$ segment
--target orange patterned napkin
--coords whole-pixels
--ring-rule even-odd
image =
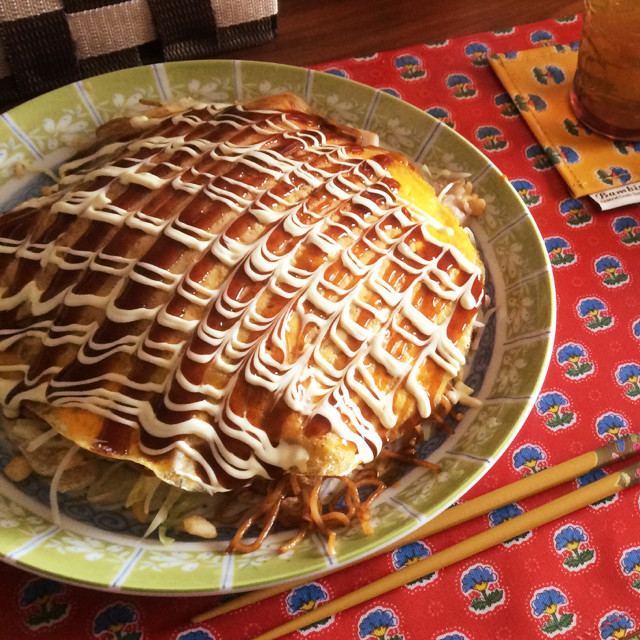
[[[529,126],[576,197],[599,194],[593,198],[605,209],[640,201],[640,184],[632,184],[640,180],[640,142],[630,143],[609,140],[579,125],[570,105],[569,95],[577,62],[577,45],[555,45],[516,52],[490,55],[490,63]]]

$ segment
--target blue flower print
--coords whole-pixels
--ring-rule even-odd
[[[324,588],[317,583],[312,583],[294,588],[286,598],[287,609],[291,615],[302,611],[306,612],[315,608],[318,603],[328,599],[328,595]]]
[[[635,589],[640,591],[640,548],[636,548],[625,551],[620,561],[624,574],[636,574],[636,578],[631,586]]]
[[[307,612],[316,608],[318,604],[328,600],[328,594],[324,588],[318,583],[313,582],[293,589],[288,595],[286,599],[286,604],[287,610],[290,615]],[[325,627],[330,624],[333,619],[332,615],[309,624],[301,629],[305,631],[317,630]]]
[[[612,611],[600,621],[599,629],[600,631],[600,637],[605,640],[609,638],[620,639],[627,637],[627,632],[635,628],[635,623],[626,613],[618,611]]]
[[[640,223],[634,218],[630,216],[622,216],[614,219],[612,225],[613,228],[616,233],[622,236],[621,239],[623,243],[628,245],[640,243]]]
[[[597,177],[601,180],[602,183],[611,186],[626,184],[628,182],[632,179],[630,173],[627,168],[616,166],[611,166],[607,172],[605,169],[598,169],[596,172]]]
[[[587,358],[587,352],[581,345],[574,343],[567,343],[558,349],[556,353],[556,357],[559,364],[569,364],[568,368],[564,370],[565,375],[570,378],[575,379],[583,378],[593,372],[593,364],[587,361],[583,362],[582,360]]]
[[[523,509],[518,505],[514,503],[503,506],[489,513],[489,523],[491,527],[495,527],[524,513]],[[519,543],[531,536],[530,530],[507,540],[501,543],[506,547]]]
[[[602,469],[597,468],[579,477],[575,480],[579,488],[587,485],[591,483],[606,477],[606,472]]]
[[[562,249],[571,247],[568,241],[563,238],[559,237],[550,237],[545,239],[545,247],[548,253],[561,253]]]
[[[616,379],[621,386],[632,385],[627,389],[625,391],[625,395],[633,399],[637,399],[640,398],[640,365],[633,363],[629,363],[620,366],[616,371]]]
[[[400,93],[400,92],[393,88],[382,88],[381,91],[390,95],[397,98],[401,98],[402,97]]]
[[[533,67],[533,74],[537,82],[543,85],[548,85],[549,83],[558,84],[562,83],[566,78],[564,71],[560,68],[554,65],[547,65],[543,68],[537,67]]]
[[[586,315],[597,316],[597,312],[606,309],[606,305],[600,300],[596,298],[590,298],[581,300],[578,306],[578,311],[581,317],[586,317]]]
[[[123,604],[114,604],[101,611],[95,618],[94,623],[93,632],[95,636],[100,636],[105,633],[109,634],[109,640],[139,640],[142,634],[141,631],[130,630],[126,631],[127,626],[136,622],[138,618],[138,614],[132,606]]]
[[[576,479],[576,483],[579,488],[606,477],[607,473],[602,469],[595,469],[585,474],[584,474]],[[617,494],[613,494],[613,495],[606,497],[589,505],[597,509],[613,502],[617,500],[618,496]]]
[[[585,210],[584,204],[579,200],[575,199],[568,199],[561,202],[559,206],[560,213],[564,216],[567,216],[567,225],[574,227],[580,227],[592,223],[592,216],[588,213]]]
[[[339,77],[345,78],[349,78],[349,77],[348,73],[344,70],[339,68],[327,68],[329,69],[324,69],[324,72]]]
[[[553,164],[558,164],[563,161],[569,164],[575,164],[580,161],[580,154],[572,147],[568,147],[562,144],[558,146],[558,160]]]
[[[541,626],[542,631],[547,635],[551,636],[557,633],[562,633],[575,625],[575,614],[571,613],[562,613],[561,608],[568,603],[566,596],[559,590],[553,587],[539,590],[536,592],[530,603],[532,612],[535,617],[546,616],[550,618]]]
[[[529,473],[534,473],[544,468],[538,464],[546,459],[546,454],[537,446],[526,445],[516,451],[513,456],[513,465],[515,469],[524,469]]]
[[[556,533],[554,541],[556,550],[560,551],[565,549],[574,550],[578,549],[581,542],[586,542],[587,536],[581,528],[574,526],[567,526]]]
[[[429,549],[422,542],[411,542],[395,550],[393,554],[394,565],[398,568],[402,568],[430,555]]]
[[[545,247],[551,263],[555,267],[562,267],[573,263],[576,259],[575,254],[568,251],[565,252],[565,249],[570,249],[570,245],[567,240],[561,237],[550,237],[545,239]]]
[[[507,142],[500,138],[504,135],[501,130],[494,126],[481,126],[476,131],[476,136],[483,144],[483,148],[487,151],[494,151],[503,149],[507,147]]]
[[[513,98],[516,106],[520,112],[528,112],[532,110],[539,112],[547,110],[547,104],[541,96],[534,94],[528,94],[527,96],[516,94]]]
[[[509,504],[492,511],[489,515],[490,526],[494,527],[520,515],[525,512],[516,504]]]
[[[487,45],[480,43],[470,43],[465,48],[465,54],[470,58],[473,65],[478,66],[486,66],[488,63],[487,55],[489,51]]]
[[[531,206],[538,204],[540,201],[540,196],[535,193],[535,186],[530,181],[523,179],[514,179],[511,183],[513,187],[526,205]]]
[[[27,610],[26,625],[32,628],[51,625],[65,617],[68,609],[69,604],[59,602],[57,596],[63,593],[64,589],[61,583],[45,578],[36,578],[29,581],[21,590],[19,602],[20,607]]]
[[[475,565],[461,576],[461,586],[463,593],[473,593],[473,598],[469,605],[470,609],[478,613],[484,613],[492,609],[504,600],[504,591],[498,588],[490,589],[490,585],[496,582],[498,578],[494,570],[490,566]]]
[[[530,39],[533,44],[540,45],[546,45],[550,44],[553,40],[553,36],[550,32],[543,30],[539,30],[531,33]]]
[[[626,551],[622,558],[621,562],[624,572],[628,574],[634,572],[640,573],[640,548],[637,548]]]
[[[494,102],[496,106],[500,108],[500,112],[503,117],[509,118],[518,116],[518,110],[516,106],[508,93],[500,93],[494,98]]]
[[[581,545],[587,542],[588,536],[582,528],[571,525],[564,527],[555,533],[554,540],[555,548],[560,554],[566,550],[570,551],[570,554],[564,559],[563,563],[566,568],[572,571],[579,570],[594,561],[596,552],[592,549],[581,549]]]
[[[415,541],[402,546],[395,550],[392,555],[392,561],[396,571],[410,565],[430,555],[431,551],[423,542]],[[437,572],[433,572],[410,582],[406,586],[410,588],[427,583],[435,578]]]
[[[538,413],[542,416],[549,415],[545,423],[547,427],[551,429],[566,428],[575,422],[575,413],[568,411],[561,411],[562,407],[568,406],[569,402],[564,395],[558,392],[547,392],[540,395],[537,400],[536,405]]]
[[[595,265],[597,273],[601,273],[606,272],[615,273],[616,269],[623,267],[618,259],[610,256],[606,256],[596,261]]]
[[[579,362],[581,358],[586,357],[586,352],[582,346],[574,343],[569,343],[558,350],[557,355],[558,362],[561,363],[570,362],[575,363]]]
[[[415,67],[420,65],[422,63],[418,57],[411,55],[404,55],[396,58],[395,61],[395,67],[398,69],[404,69],[410,67]]]
[[[620,154],[624,155],[628,155],[631,153],[635,154],[640,153],[640,142],[625,141],[619,140],[614,140],[613,143],[616,149]]]
[[[461,582],[463,592],[466,593],[472,590],[480,591],[484,591],[489,583],[497,581],[497,576],[493,570],[490,567],[486,566],[477,565],[463,575]]]
[[[529,94],[527,102],[527,106],[533,107],[534,111],[542,111],[546,110],[547,106],[546,102],[539,96],[535,94]]]
[[[450,632],[443,635],[438,636],[435,640],[469,640],[465,634],[455,631],[454,632]]]
[[[580,156],[578,152],[573,148],[568,146],[561,145],[557,148],[559,149],[560,157],[568,164],[575,164],[580,161]]]
[[[451,114],[448,110],[443,107],[436,106],[431,108],[427,109],[427,113],[433,117],[434,117],[455,130],[455,124],[451,118]]]
[[[579,301],[577,307],[578,315],[582,318],[589,319],[585,326],[592,331],[597,331],[612,326],[614,320],[611,316],[601,313],[607,309],[606,305],[599,298],[586,298]]]
[[[640,338],[640,319],[639,319],[634,322],[632,329],[633,334],[636,338]]]
[[[43,578],[38,578],[28,582],[22,590],[20,594],[20,607],[27,607],[41,601],[50,599],[50,597],[63,591],[63,586],[59,582]]]
[[[531,602],[531,606],[534,617],[539,617],[544,614],[551,615],[557,612],[559,605],[567,604],[567,600],[563,593],[554,588],[550,588],[538,592]]]
[[[403,55],[395,58],[395,66],[401,73],[401,77],[406,80],[415,80],[424,77],[426,74],[425,70],[421,68],[422,62],[417,56],[409,55]]]
[[[599,417],[596,422],[597,433],[602,436],[606,435],[610,435],[616,438],[621,438],[621,431],[625,430],[628,426],[626,421],[621,415],[610,412]]]
[[[558,413],[560,407],[568,405],[568,401],[562,394],[555,392],[549,392],[541,395],[538,400],[537,403],[538,412],[542,415],[549,412],[554,413]]]
[[[618,287],[625,283],[629,280],[629,276],[623,270],[623,266],[619,260],[612,256],[604,256],[595,261],[595,269],[598,274],[604,275],[603,284],[609,287]]]
[[[534,169],[541,171],[553,168],[553,163],[552,159],[540,144],[529,145],[525,151],[525,154],[528,160],[532,161]]]
[[[359,637],[362,639],[372,637],[378,640],[398,640],[403,637],[398,635],[390,636],[386,635],[389,630],[398,627],[398,620],[393,611],[388,609],[377,608],[370,611],[361,618],[359,624]]]
[[[187,631],[179,634],[176,638],[176,640],[215,640],[215,638],[205,629],[200,628]]]
[[[476,90],[473,88],[471,79],[463,74],[451,74],[446,79],[446,84],[448,88],[453,89],[453,96],[460,99],[470,98],[476,95]]]

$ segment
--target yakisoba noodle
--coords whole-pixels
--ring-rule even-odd
[[[230,547],[246,551],[257,547],[277,518],[298,522],[301,532],[321,530],[333,544],[335,529],[357,519],[367,528],[369,501],[360,498],[364,484],[377,496],[383,485],[372,467],[391,442],[397,446],[383,457],[406,459],[420,438],[420,422],[450,408],[483,295],[484,270],[469,236],[408,159],[367,143],[360,132],[325,120],[292,95],[281,95],[234,107],[198,103],[183,109],[153,109],[147,116],[115,121],[100,130],[96,148],[62,167],[57,188],[0,216],[0,400],[8,418],[37,417],[53,429],[52,433],[85,451],[146,467],[159,479],[188,493],[218,494],[256,486],[263,497],[241,525]],[[321,486],[327,477],[339,478],[344,487],[341,507],[320,503]],[[241,541],[252,522],[264,526],[258,541],[247,545]],[[35,448],[23,439],[18,445],[25,456]]]

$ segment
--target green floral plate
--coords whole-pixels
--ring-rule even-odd
[[[310,536],[291,552],[278,556],[275,550],[290,532],[275,532],[255,554],[226,556],[222,553],[233,530],[221,530],[221,540],[210,542],[177,541],[168,546],[141,538],[141,525],[122,514],[98,509],[82,501],[61,497],[62,528],[51,523],[47,483],[32,477],[15,484],[0,476],[0,554],[6,561],[36,572],[93,587],[154,594],[232,592],[315,575],[333,566],[348,564],[396,540],[445,509],[485,474],[514,438],[533,405],[549,363],[554,333],[555,297],[548,256],[533,219],[510,184],[491,162],[463,138],[425,113],[381,91],[322,72],[258,62],[202,61],[164,64],[119,71],[64,87],[13,109],[0,118],[0,196],[3,211],[38,191],[48,178],[32,172],[19,179],[14,177],[16,163],[38,168],[54,168],[73,154],[76,147],[89,140],[97,125],[111,118],[141,110],[140,99],[167,101],[186,96],[217,102],[230,102],[288,90],[303,96],[315,109],[341,122],[378,131],[383,145],[397,149],[415,161],[437,169],[468,172],[476,190],[487,202],[486,212],[471,226],[487,267],[489,295],[496,305],[465,375],[483,406],[469,409],[451,437],[442,429],[421,446],[419,455],[441,465],[438,475],[424,468],[409,468],[399,482],[385,492],[372,509],[373,536],[366,536],[357,526],[340,536],[335,557],[328,556],[322,536]],[[11,458],[6,444],[0,443],[0,469]]]

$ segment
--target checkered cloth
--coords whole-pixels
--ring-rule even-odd
[[[212,57],[223,52],[261,44],[273,38],[277,30],[277,0],[0,0],[0,101],[21,100],[82,78],[122,68],[161,61]]]

